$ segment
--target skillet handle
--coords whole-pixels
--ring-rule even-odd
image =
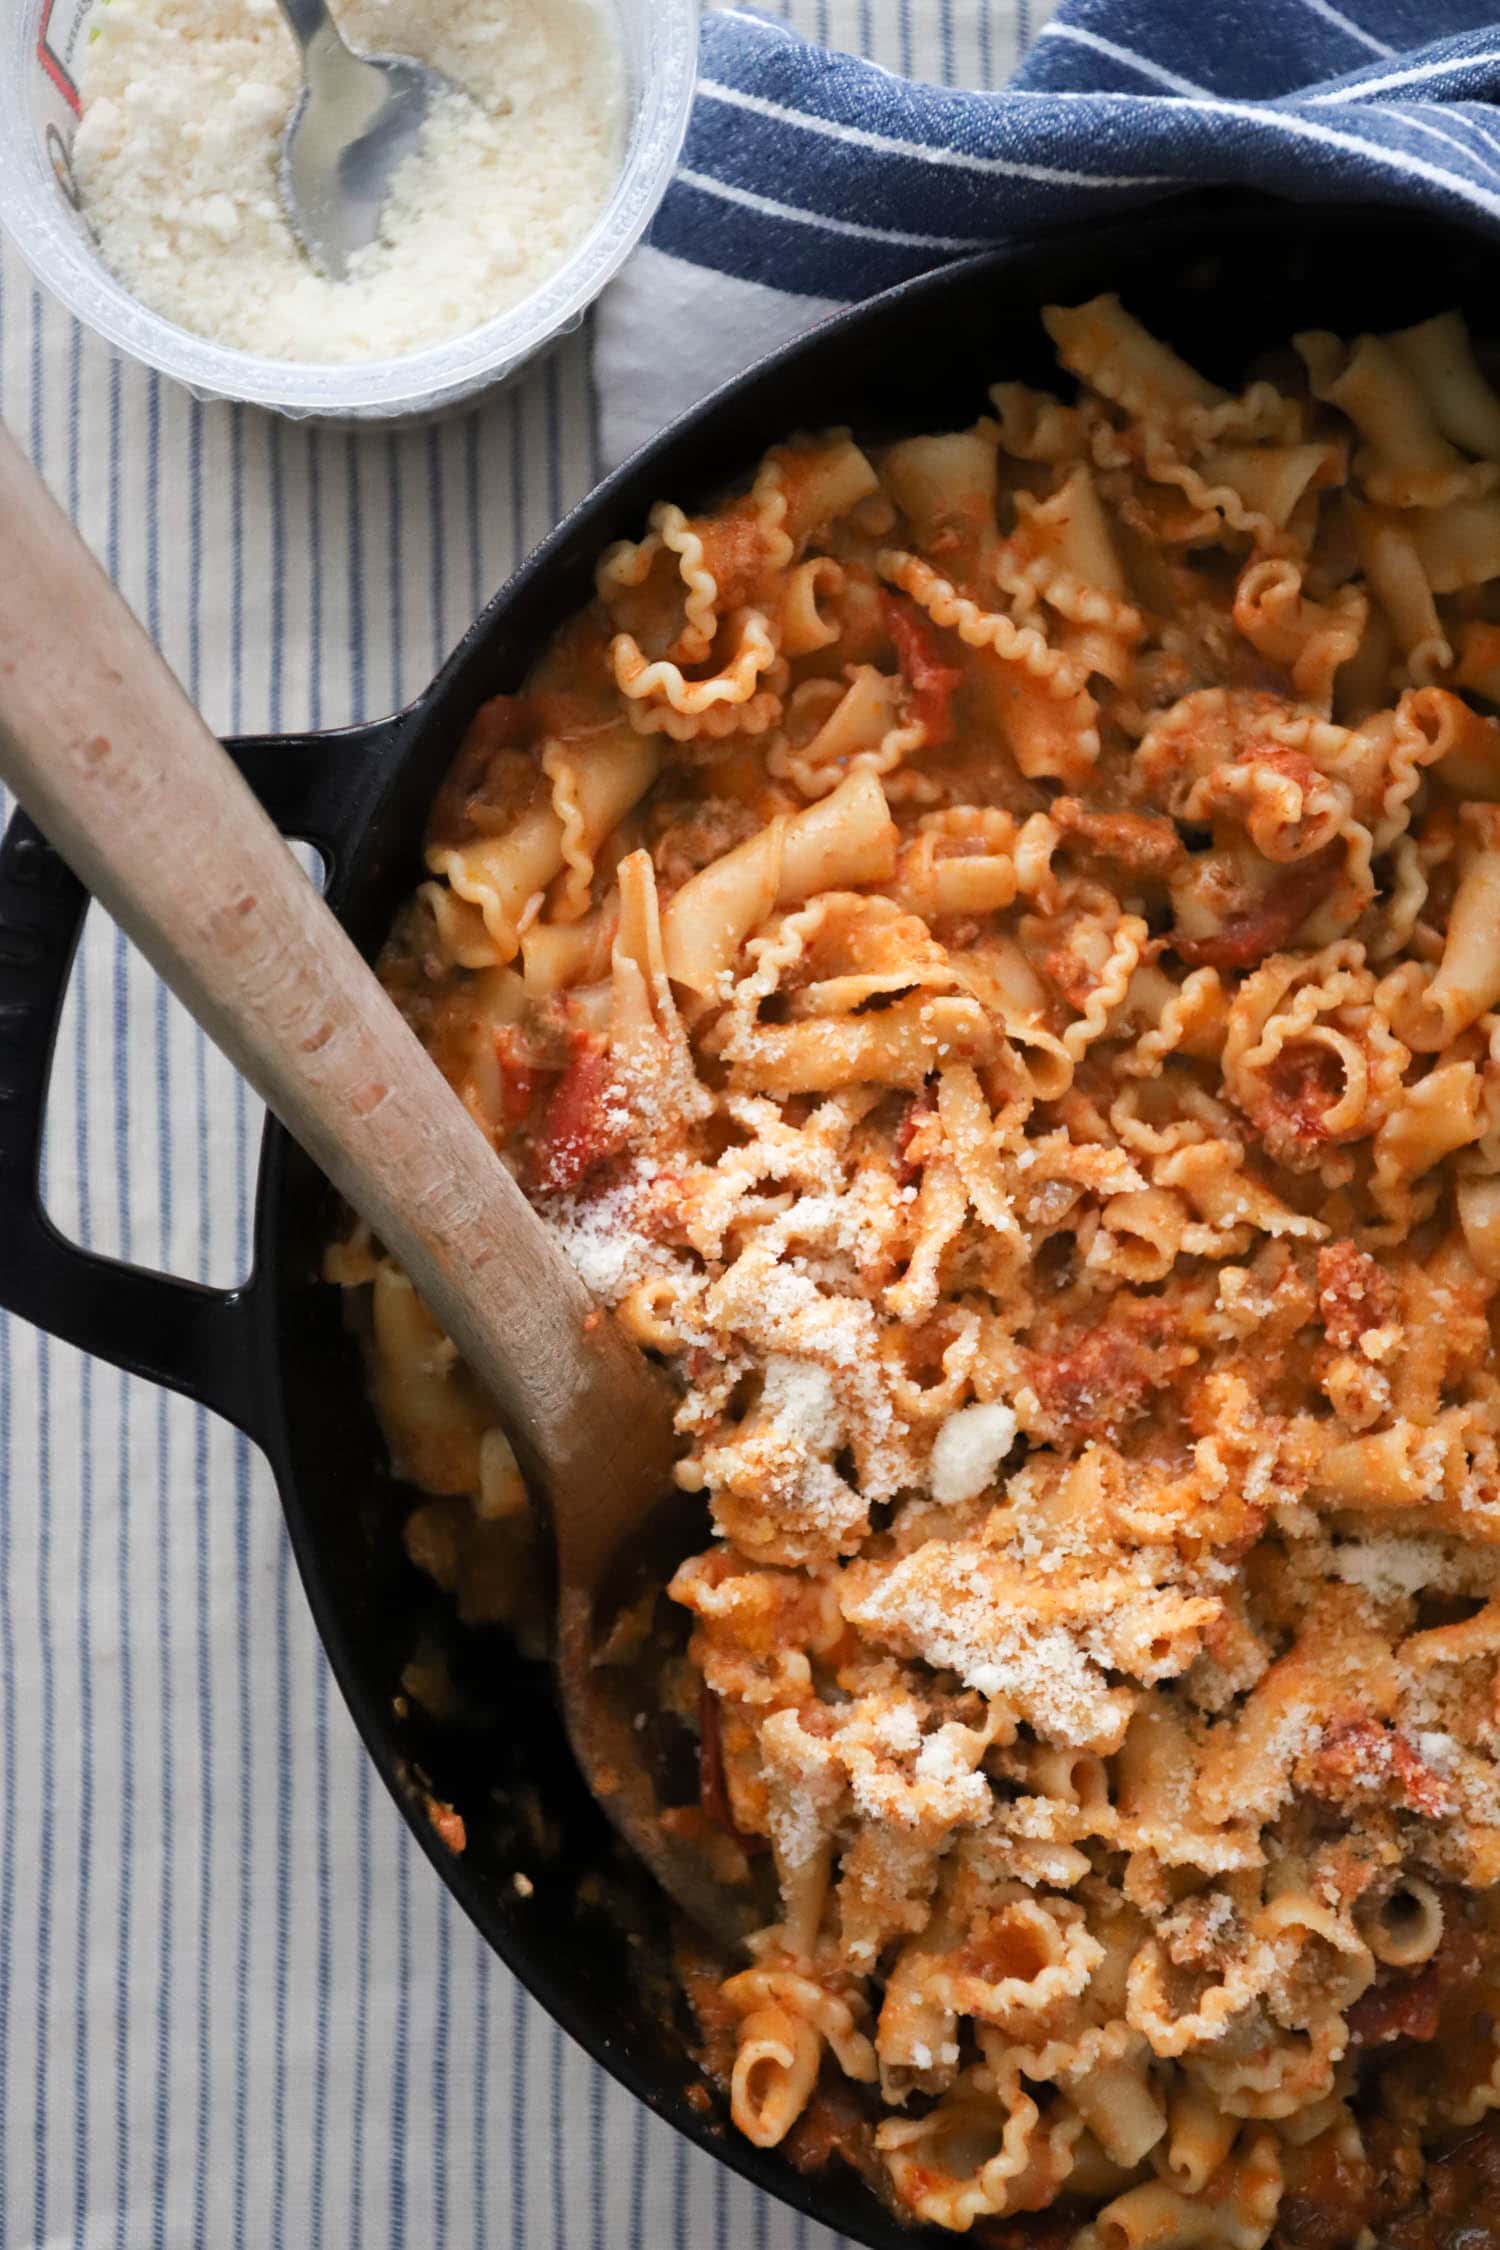
[[[17,810],[0,844],[0,1310],[9,1311],[95,1357],[197,1400],[257,1437],[262,1392],[256,1274],[234,1291],[217,1290],[87,1252],[64,1238],[44,1213],[39,1186],[40,1156],[53,1049],[89,894],[25,814]],[[401,727],[399,718],[308,738],[246,738],[226,746],[283,835],[313,842],[335,873],[360,832]]]

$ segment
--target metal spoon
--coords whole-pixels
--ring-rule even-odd
[[[281,159],[281,193],[290,223],[312,261],[330,278],[343,278],[353,254],[375,241],[395,170],[412,151],[434,102],[456,91],[445,77],[408,57],[358,54],[348,46],[333,21],[324,0],[278,0],[303,56],[303,88],[286,130]]]
[[[0,774],[89,887],[404,1268],[494,1400],[535,1498],[549,1513],[557,1552],[558,1606],[552,1653],[560,1702],[581,1771],[616,1827],[672,1897],[713,1934],[732,1943],[753,1919],[753,1901],[718,1884],[698,1853],[663,1826],[637,1723],[642,1696],[616,1662],[601,1661],[631,1562],[655,1533],[672,1479],[672,1410],[665,1384],[603,1311],[296,862],[143,631],[2,427],[0,431]]]

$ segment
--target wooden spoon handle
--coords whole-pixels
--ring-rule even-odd
[[[316,892],[134,618],[11,440],[0,429],[0,773],[97,897],[405,1269],[496,1403],[528,1473],[556,1496],[593,1486],[599,1536],[610,1539],[615,1497],[628,1514],[638,1503],[645,1456],[659,1475],[670,1448],[663,1396],[634,1347],[594,1306],[581,1281]],[[566,1568],[575,1527],[559,1523]]]

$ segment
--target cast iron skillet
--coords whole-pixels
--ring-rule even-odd
[[[721,2103],[704,2104],[666,1972],[665,1922],[647,1884],[612,1851],[608,1829],[572,1770],[542,1668],[522,1662],[501,1634],[467,1635],[405,1558],[398,1530],[408,1495],[390,1479],[336,1291],[318,1281],[320,1251],[336,1220],[330,1192],[276,1125],[262,1144],[252,1280],[226,1294],[84,1254],[50,1227],[38,1198],[38,1162],[50,1056],[86,895],[28,822],[18,815],[0,847],[0,1304],[87,1351],[195,1398],[239,1424],[270,1456],[317,1627],[367,1746],[438,1872],[492,1945],[568,2031],[653,2109],[761,2186],[873,2250],[910,2250],[915,2240],[839,2165],[812,2179],[727,2132]],[[1458,303],[1481,336],[1492,330],[1496,254],[1453,224],[1389,212],[1215,197],[1175,203],[978,258],[897,287],[729,386],[596,490],[495,598],[425,695],[404,715],[335,734],[231,743],[237,761],[287,835],[312,840],[328,860],[330,903],[371,957],[417,875],[424,816],[473,711],[485,697],[516,688],[546,635],[590,596],[594,560],[609,540],[639,531],[652,500],[704,501],[789,430],[846,421],[869,437],[966,424],[982,409],[991,380],[1057,381],[1037,308],[1117,288],[1149,326],[1232,384],[1255,353],[1303,326],[1388,329]],[[397,1702],[399,1670],[422,1632],[433,1636],[489,1721],[442,1732]],[[435,1836],[421,1802],[424,1782],[465,1816],[470,1847],[456,1860]],[[518,1897],[509,1877],[529,1873],[535,1895]]]

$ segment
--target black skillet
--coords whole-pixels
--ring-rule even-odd
[[[541,1667],[524,1663],[500,1634],[467,1635],[405,1558],[398,1530],[409,1495],[389,1477],[336,1291],[318,1280],[321,1248],[335,1221],[330,1192],[277,1125],[268,1126],[261,1155],[252,1280],[227,1294],[103,1260],[68,1244],[47,1222],[38,1195],[38,1162],[51,1053],[86,895],[27,820],[17,815],[0,846],[0,1304],[86,1351],[200,1401],[238,1423],[270,1456],[316,1623],[365,1743],[441,1878],[510,1968],[602,2065],[692,2139],[764,2188],[872,2250],[909,2250],[915,2240],[840,2166],[810,2178],[728,2133],[720,2100],[705,2105],[667,1973],[664,1918],[574,1774]],[[518,685],[544,638],[590,596],[594,560],[609,540],[638,532],[653,499],[702,502],[746,470],[765,446],[793,429],[846,422],[866,436],[963,426],[984,410],[986,384],[1002,378],[1057,382],[1038,308],[1117,288],[1131,309],[1208,373],[1235,384],[1252,356],[1302,327],[1391,328],[1458,304],[1481,336],[1492,332],[1496,253],[1455,224],[1386,211],[1215,197],[1175,202],[974,259],[894,288],[728,386],[597,489],[496,596],[424,696],[404,715],[333,734],[235,742],[232,753],[286,834],[314,842],[329,861],[329,902],[370,957],[418,873],[424,816],[476,705]],[[441,1730],[399,1700],[398,1674],[421,1634],[435,1638],[491,1723]],[[470,1846],[456,1859],[435,1835],[422,1802],[426,1785],[464,1814]],[[535,1885],[523,1898],[509,1879],[520,1868]]]

